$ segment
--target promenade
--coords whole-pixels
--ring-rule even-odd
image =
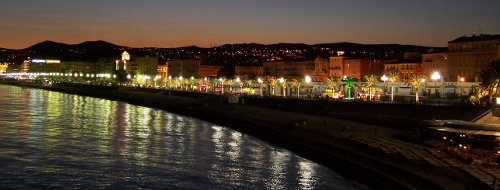
[[[99,89],[88,87],[69,87],[59,86],[45,87],[37,86],[44,89],[123,101],[140,105],[156,107],[199,118],[233,128],[258,137],[292,150],[305,157],[316,161],[337,171],[342,175],[376,189],[489,189],[493,178],[484,177],[490,174],[497,175],[498,167],[488,168],[492,171],[485,170],[475,165],[461,165],[451,157],[443,156],[435,149],[423,145],[400,140],[400,137],[413,132],[406,127],[385,126],[363,121],[364,114],[359,115],[358,121],[334,118],[333,116],[294,112],[288,112],[277,109],[247,105],[247,101],[236,104],[231,104],[226,101],[228,97],[203,93],[189,92],[182,92],[154,89],[119,88]]]

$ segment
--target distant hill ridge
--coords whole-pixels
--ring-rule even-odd
[[[347,42],[329,43],[310,44],[300,43],[282,43],[270,44],[248,43],[226,44],[220,46],[209,48],[204,48],[196,46],[186,46],[174,48],[148,47],[141,47],[137,48],[118,45],[102,40],[91,41],[87,41],[77,44],[68,44],[47,40],[19,50],[36,50],[41,51],[51,49],[55,50],[76,49],[136,49],[149,48],[172,49],[205,49],[220,48],[224,49],[229,48],[260,48],[268,47],[273,48],[286,48],[291,49],[312,47],[317,48],[351,49],[389,49],[400,48],[404,49],[435,48],[445,48],[443,47],[433,47],[414,45],[388,44],[363,44]],[[1,48],[0,49],[11,50],[15,49]]]

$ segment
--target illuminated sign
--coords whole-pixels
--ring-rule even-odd
[[[33,58],[32,63],[48,63],[46,64],[60,63],[60,60],[44,60],[38,59],[34,59]]]
[[[32,63],[45,63],[45,60],[41,60],[36,59],[32,60]]]
[[[60,63],[60,60],[46,60],[46,63]]]

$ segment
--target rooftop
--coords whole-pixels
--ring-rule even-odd
[[[479,35],[474,35],[467,37],[469,36],[463,36],[458,38],[451,41],[450,42],[450,43],[459,42],[464,42],[479,41],[496,40],[500,40],[500,34],[494,35],[483,34]]]

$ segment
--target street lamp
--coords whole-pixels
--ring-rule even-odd
[[[433,81],[434,79],[435,85],[435,92],[437,95],[437,79],[438,81],[441,77],[440,73],[436,71],[436,72],[433,73],[431,77],[432,79]]]
[[[220,94],[223,94],[224,88],[224,81],[222,77],[220,78],[219,79],[220,83],[221,81],[221,89]]]
[[[385,84],[388,79],[388,77],[384,74],[381,78],[382,82],[383,80],[384,86],[384,97],[386,93],[385,93],[387,89],[386,90],[386,85]]]
[[[306,75],[305,78],[305,82],[307,83],[311,83],[312,80],[310,76],[308,75]]]
[[[312,78],[308,75],[306,75],[304,81],[307,83],[305,84],[310,84],[312,82]],[[306,89],[306,93],[307,92],[310,90]]]
[[[262,90],[262,86],[263,80],[260,78],[258,78],[257,81],[259,84],[260,92],[260,96],[262,96],[263,95]]]
[[[242,89],[241,80],[238,76],[235,80],[238,84],[240,87],[240,94],[242,94]]]
[[[158,75],[157,75],[154,80],[154,84],[155,88],[157,85],[156,81],[162,77]]]
[[[286,97],[286,84],[284,84],[285,82],[285,80],[282,76],[279,80],[279,81],[282,85],[283,97]]]

